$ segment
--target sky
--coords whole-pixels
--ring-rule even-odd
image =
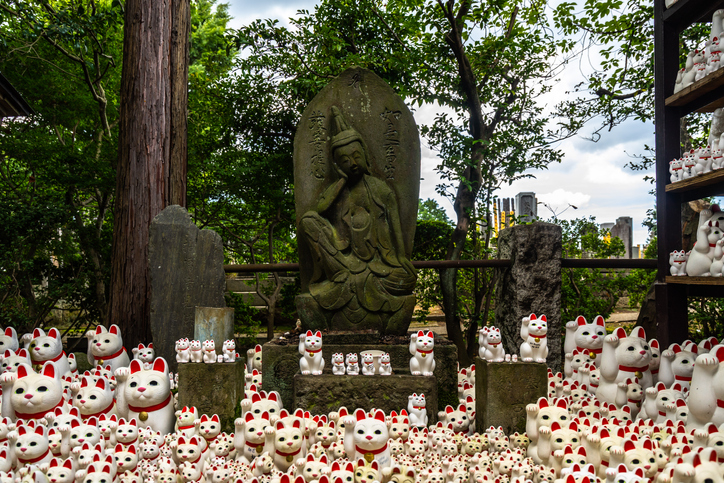
[[[535,178],[520,180],[498,191],[499,198],[514,198],[518,192],[535,192],[538,202],[538,217],[550,219],[555,211],[561,219],[569,219],[594,216],[599,223],[615,222],[618,217],[628,216],[633,219],[633,245],[644,245],[648,240],[648,231],[642,224],[647,210],[654,206],[654,196],[649,193],[653,186],[642,178],[653,173],[634,172],[624,167],[635,154],[644,154],[644,145],[654,146],[654,125],[630,120],[610,131],[604,131],[598,143],[585,138],[599,126],[599,119],[584,128],[579,136],[561,142],[558,147],[564,154],[563,162],[549,166],[547,170],[529,171]],[[236,28],[258,18],[278,18],[282,25],[288,25],[288,19],[300,9],[312,10],[317,2],[312,0],[267,0],[262,2],[246,0],[223,0],[230,4],[230,12],[234,19],[229,26]],[[435,153],[422,139],[421,199],[434,198],[447,211],[451,219],[456,220],[451,201],[436,194],[435,187],[440,181],[435,169],[439,161]],[[581,80],[580,67],[577,63],[562,73],[561,80],[544,99],[551,106],[564,97],[566,92]],[[418,125],[432,121],[436,110],[435,106],[424,106],[413,111]],[[569,208],[573,204],[577,209]]]

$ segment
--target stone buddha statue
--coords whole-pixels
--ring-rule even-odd
[[[397,196],[385,181],[371,174],[368,149],[360,133],[351,126],[337,106],[332,106],[330,149],[335,173],[313,207],[304,213],[299,222],[299,236],[304,238],[311,252],[313,269],[309,281],[309,292],[299,296],[297,305],[303,318],[309,325],[318,326],[323,319],[328,327],[352,329],[357,328],[377,328],[383,333],[404,333],[408,326],[415,306],[414,289],[417,277],[412,264],[405,254]]]

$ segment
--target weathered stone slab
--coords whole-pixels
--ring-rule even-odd
[[[294,393],[293,408],[304,408],[314,415],[326,414],[343,406],[350,410],[361,408],[368,411],[374,408],[381,409],[387,414],[394,410],[399,413],[401,409],[407,409],[408,398],[412,393],[425,394],[428,424],[435,424],[437,420],[438,403],[437,398],[437,382],[434,376],[393,375],[389,376],[340,375],[326,374],[316,376],[296,374],[293,381]]]
[[[214,339],[216,354],[222,354],[223,342],[234,338],[234,308],[196,307],[195,318],[194,339],[202,341]]]
[[[408,330],[415,304],[414,289],[416,276],[410,260],[415,231],[419,192],[420,160],[419,133],[413,117],[403,100],[384,81],[371,71],[357,67],[346,70],[319,92],[306,108],[297,128],[294,144],[294,184],[301,282],[301,294],[297,298],[297,309],[304,328],[343,330],[375,329],[383,333],[402,335]]]
[[[528,225],[518,225],[500,231],[498,242],[500,259],[511,259],[511,266],[497,269],[495,320],[500,329],[506,353],[519,353],[519,348],[522,341],[520,334],[521,319],[533,313],[546,316],[548,324],[548,336],[547,341],[549,352],[547,362],[554,372],[562,371],[561,320],[561,267],[562,235],[561,226],[547,223],[538,222]]]
[[[547,366],[542,363],[489,363],[476,357],[476,428],[480,431],[491,426],[502,426],[505,433],[509,435],[516,431],[520,433],[525,432],[526,416],[526,405],[537,402],[539,397],[547,397]]]
[[[241,358],[234,363],[216,363],[212,364],[198,363],[186,363],[178,365],[179,386],[178,393],[178,407],[195,406],[200,414],[219,415],[222,431],[233,434],[234,430],[234,419],[240,412],[239,404],[244,395],[244,362]]]
[[[279,392],[285,408],[293,408],[294,400],[294,377],[299,371],[298,338],[283,340],[276,339],[263,345],[262,352],[263,375],[262,388],[267,391],[275,390]],[[390,354],[392,370],[395,375],[410,375],[409,364],[410,357],[409,344],[385,344],[381,335],[372,333],[340,334],[329,333],[323,336],[322,354],[326,362],[324,370],[325,374],[331,374],[331,355],[338,352],[345,354],[352,352],[358,353],[365,350],[382,350]],[[436,336],[436,343],[434,351],[436,363],[434,378],[437,382],[437,394],[438,404],[442,408],[449,404],[457,406],[459,404],[457,394],[457,347],[449,341]],[[404,335],[394,339],[405,340]],[[366,392],[366,397],[371,393]]]
[[[195,307],[225,307],[225,275],[223,269],[223,247],[221,237],[213,230],[200,230],[192,221],[187,211],[182,207],[175,205],[166,208],[153,219],[150,230],[149,253],[149,272],[151,284],[151,298],[150,321],[156,355],[166,358],[172,371],[176,372],[175,341],[183,337],[194,338]]]

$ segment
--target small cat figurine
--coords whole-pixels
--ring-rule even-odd
[[[375,375],[374,357],[371,353],[367,352],[362,352],[362,375]]]
[[[115,377],[118,382],[116,393],[123,393],[123,403],[126,407],[120,407],[119,414],[138,419],[140,427],[150,427],[164,435],[173,431],[175,418],[174,413],[173,400],[168,372],[168,366],[164,358],[160,357],[155,359],[151,370],[143,370],[140,361],[133,360],[128,368],[120,368],[116,370]]]
[[[189,362],[196,363],[203,363],[203,357],[202,346],[201,341],[197,340],[191,340],[189,348]]]
[[[388,443],[389,437],[388,427],[385,420],[385,415],[383,411],[378,409],[368,416],[364,410],[358,409],[354,412],[354,417],[348,416],[344,419],[345,430],[344,437],[344,449],[351,459],[358,460],[363,458],[368,463],[375,461],[382,469],[390,467],[391,461],[391,456]]]
[[[334,353],[332,356],[332,371],[334,375],[345,375],[345,366],[344,355],[341,353]]]
[[[260,373],[262,370],[262,346],[258,343],[254,348],[247,351],[247,360],[245,370],[246,373],[252,373],[254,369],[258,370]]]
[[[306,442],[304,436],[304,424],[300,418],[294,417],[289,417],[279,421],[273,426],[267,426],[265,430],[267,446],[273,446],[273,458],[275,467],[282,472],[286,472],[294,463],[297,459],[306,457]]]
[[[547,320],[545,314],[537,318],[535,314],[530,314],[530,316],[522,319],[521,328],[521,338],[524,340],[520,347],[520,351],[521,359],[525,362],[530,362],[545,363],[548,354],[547,341]]]
[[[133,358],[141,361],[145,370],[149,370],[155,357],[155,352],[153,347],[153,343],[149,343],[147,347],[141,343],[138,347],[131,349],[134,356]]]
[[[346,370],[348,375],[359,375],[358,355],[355,353],[350,353],[346,355]]]
[[[189,350],[190,346],[190,342],[188,338],[184,338],[177,340],[175,344],[176,358],[177,363],[186,363],[190,362],[190,354]]]
[[[487,333],[486,340],[487,348],[485,352],[485,359],[489,362],[503,362],[505,359],[505,350],[502,344],[502,336],[499,328],[495,327],[490,327]]]
[[[46,473],[49,480],[54,483],[74,483],[75,470],[73,458],[69,458],[65,460],[58,458],[53,458],[50,462],[49,467]]]
[[[185,406],[180,410],[175,411],[175,431],[180,433],[188,438],[197,435],[196,423],[199,419],[199,414],[197,408],[194,406],[189,407]]]
[[[414,393],[408,397],[408,402],[407,411],[409,414],[409,422],[411,427],[425,428],[427,427],[428,419],[426,409],[426,401],[424,393],[418,394]]]
[[[431,331],[424,332],[421,330],[416,333],[412,333],[409,351],[412,356],[410,360],[410,370],[412,375],[432,376],[434,372],[436,365],[434,358],[434,333]]]
[[[380,357],[380,362],[379,375],[392,375],[391,359],[389,353],[383,353]]]
[[[310,329],[304,334],[300,334],[299,339],[299,352],[302,357],[300,360],[300,370],[303,375],[321,375],[325,364],[322,353],[322,335],[320,331],[313,333]]]
[[[669,264],[670,262],[670,272],[672,276],[686,276],[686,265],[688,258],[688,254],[683,250],[679,251],[675,250],[670,253]]]
[[[217,363],[217,356],[215,348],[215,343],[213,339],[211,340],[207,340],[203,341],[203,363]]]
[[[53,457],[52,453],[49,448],[49,443],[45,426],[41,424],[34,427],[27,425],[21,425],[7,436],[11,444],[14,448],[14,453],[18,463],[17,467],[21,468],[28,465],[49,463]]]
[[[235,362],[236,358],[236,354],[235,339],[230,339],[224,341],[222,349],[223,357],[223,362],[230,363]]]
[[[54,362],[56,369],[61,377],[70,372],[70,366],[63,348],[60,332],[55,328],[51,328],[46,335],[42,329],[36,328],[33,332],[33,338],[28,348],[28,351],[32,360],[34,365],[41,365],[48,361]]]
[[[585,354],[593,363],[597,367],[599,367],[603,348],[604,338],[606,336],[605,321],[601,315],[595,317],[593,322],[589,324],[583,316],[579,316],[573,321],[569,321],[566,325],[566,333],[564,349],[564,353],[571,353],[575,350]]]
[[[113,324],[108,330],[102,325],[97,326],[95,333],[89,343],[89,351],[92,355],[95,364],[102,366],[110,365],[113,372],[120,367],[127,367],[130,361],[129,357],[123,345],[119,326]]]

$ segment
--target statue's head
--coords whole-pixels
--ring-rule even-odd
[[[369,163],[366,146],[360,134],[346,122],[341,112],[336,106],[332,106],[333,124],[335,133],[332,138],[331,145],[334,161],[337,165],[348,177],[352,178],[360,176],[363,174],[370,174],[369,167]]]

